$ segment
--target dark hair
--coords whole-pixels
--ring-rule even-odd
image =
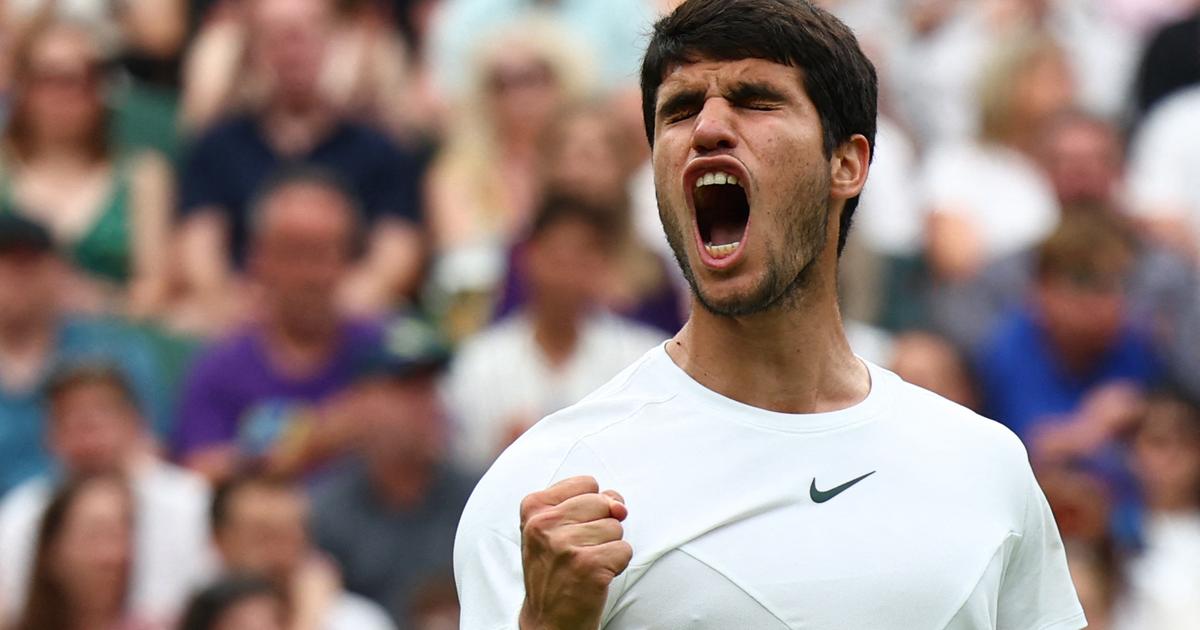
[[[571,221],[580,222],[595,230],[609,242],[620,231],[620,218],[617,210],[598,206],[588,201],[560,191],[551,191],[546,194],[537,211],[530,230],[530,240],[535,240],[551,228],[560,224]]]
[[[212,584],[194,595],[188,606],[179,626],[179,630],[214,630],[226,611],[244,601],[256,597],[272,597],[282,606],[283,602],[282,596],[271,583],[257,576],[236,575],[226,577]]]
[[[307,163],[297,163],[283,166],[265,179],[254,192],[249,203],[249,224],[251,232],[255,233],[260,229],[265,206],[280,191],[296,186],[311,186],[334,193],[344,204],[348,212],[352,238],[357,251],[363,236],[363,213],[360,201],[355,191],[342,175],[331,169],[318,165]]]
[[[282,492],[291,493],[296,491],[296,486],[291,480],[279,475],[266,474],[255,471],[239,473],[217,485],[214,491],[210,508],[210,525],[214,534],[225,525],[229,516],[230,507],[237,494],[246,488],[255,487]]]
[[[860,48],[852,31],[833,15],[805,0],[688,0],[655,24],[641,70],[643,116],[648,140],[653,145],[657,91],[671,66],[692,62],[702,58],[726,61],[755,58],[792,66],[803,70],[804,88],[815,107],[821,120],[825,155],[830,157],[834,149],[858,133],[866,137],[873,156],[876,130],[878,83],[875,68]],[[844,248],[858,196],[847,200],[841,216],[838,251]]]
[[[54,549],[65,527],[69,511],[81,496],[93,485],[101,483],[116,483],[127,490],[125,479],[111,473],[79,477],[69,480],[58,489],[50,501],[40,521],[33,571],[30,582],[30,589],[25,606],[15,630],[40,630],[71,627],[69,616],[71,606],[67,594],[54,575],[52,564]]]
[[[114,364],[104,359],[94,361],[82,361],[62,365],[53,372],[45,388],[46,397],[52,403],[75,388],[87,385],[101,385],[106,386],[117,392],[127,404],[136,409],[138,408],[138,401],[124,373]]]
[[[1062,276],[1084,280],[1094,279],[1106,273],[1122,272],[1128,268],[1137,250],[1137,244],[1127,220],[1113,212],[1103,211],[1082,215],[1078,213],[1065,215],[1053,233],[1038,247],[1035,262],[1035,271],[1039,281]]]

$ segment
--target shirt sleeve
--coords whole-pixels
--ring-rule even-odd
[[[490,528],[472,526],[466,514],[455,545],[454,565],[461,609],[460,627],[464,630],[518,630],[518,620],[524,597],[521,551],[519,543]]]
[[[997,630],[1077,630],[1086,627],[1086,621],[1068,569],[1064,547],[1050,507],[1027,462],[1023,473],[1027,480],[1026,503],[1023,529],[1006,566],[1000,589],[997,611]]]
[[[1200,103],[1200,92],[1195,92],[1163,103],[1147,118],[1134,140],[1131,152],[1128,181],[1133,211],[1146,218],[1160,218],[1166,213],[1178,212],[1186,208],[1189,200],[1188,188],[1193,182],[1188,170],[1192,162],[1191,157],[1195,144],[1179,141],[1180,129],[1194,129],[1194,107]]]

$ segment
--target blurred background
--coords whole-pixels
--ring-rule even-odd
[[[299,630],[448,629],[458,627],[451,554],[456,522],[474,483],[499,452],[539,418],[575,402],[676,330],[686,318],[686,292],[658,223],[636,78],[646,33],[670,0],[0,0],[0,625],[27,630]],[[1200,629],[1200,33],[1198,0],[823,0],[854,28],[881,73],[878,151],[842,266],[844,315],[855,352],[1012,428],[1025,442],[1064,536],[1074,578],[1094,630]]]

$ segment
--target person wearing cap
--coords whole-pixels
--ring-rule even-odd
[[[79,362],[57,369],[46,387],[47,408],[46,443],[53,458],[54,472],[28,480],[7,494],[0,507],[0,611],[9,622],[19,612],[29,590],[39,525],[54,494],[63,481],[93,475],[120,474],[130,481],[135,507],[134,549],[128,605],[138,619],[174,619],[193,590],[208,579],[214,564],[209,545],[207,514],[210,491],[205,481],[194,474],[159,459],[153,450],[138,402],[120,368],[110,362]]]
[[[448,427],[437,384],[450,353],[430,326],[413,318],[403,318],[390,325],[384,346],[363,368],[350,396],[357,398],[370,439],[364,440],[351,463],[320,483],[314,492],[313,533],[318,545],[331,555],[342,569],[347,589],[385,605],[400,629],[414,627],[411,614],[415,597],[429,579],[450,579],[454,530],[476,478],[456,468],[447,457]]]
[[[46,227],[18,215],[0,213],[0,420],[0,495],[23,481],[49,470],[50,460],[43,448],[44,384],[57,364],[83,358],[109,358],[124,371],[141,408],[145,409],[157,436],[166,432],[165,393],[158,359],[149,343],[135,331],[117,321],[96,319],[66,312],[62,305],[66,266],[56,252]]]

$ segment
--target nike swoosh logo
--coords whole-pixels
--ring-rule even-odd
[[[859,482],[875,473],[877,471],[872,471],[861,476],[833,488],[829,490],[823,491],[817,489],[815,477],[810,486],[810,497],[814,503],[823,503],[830,500]]]

